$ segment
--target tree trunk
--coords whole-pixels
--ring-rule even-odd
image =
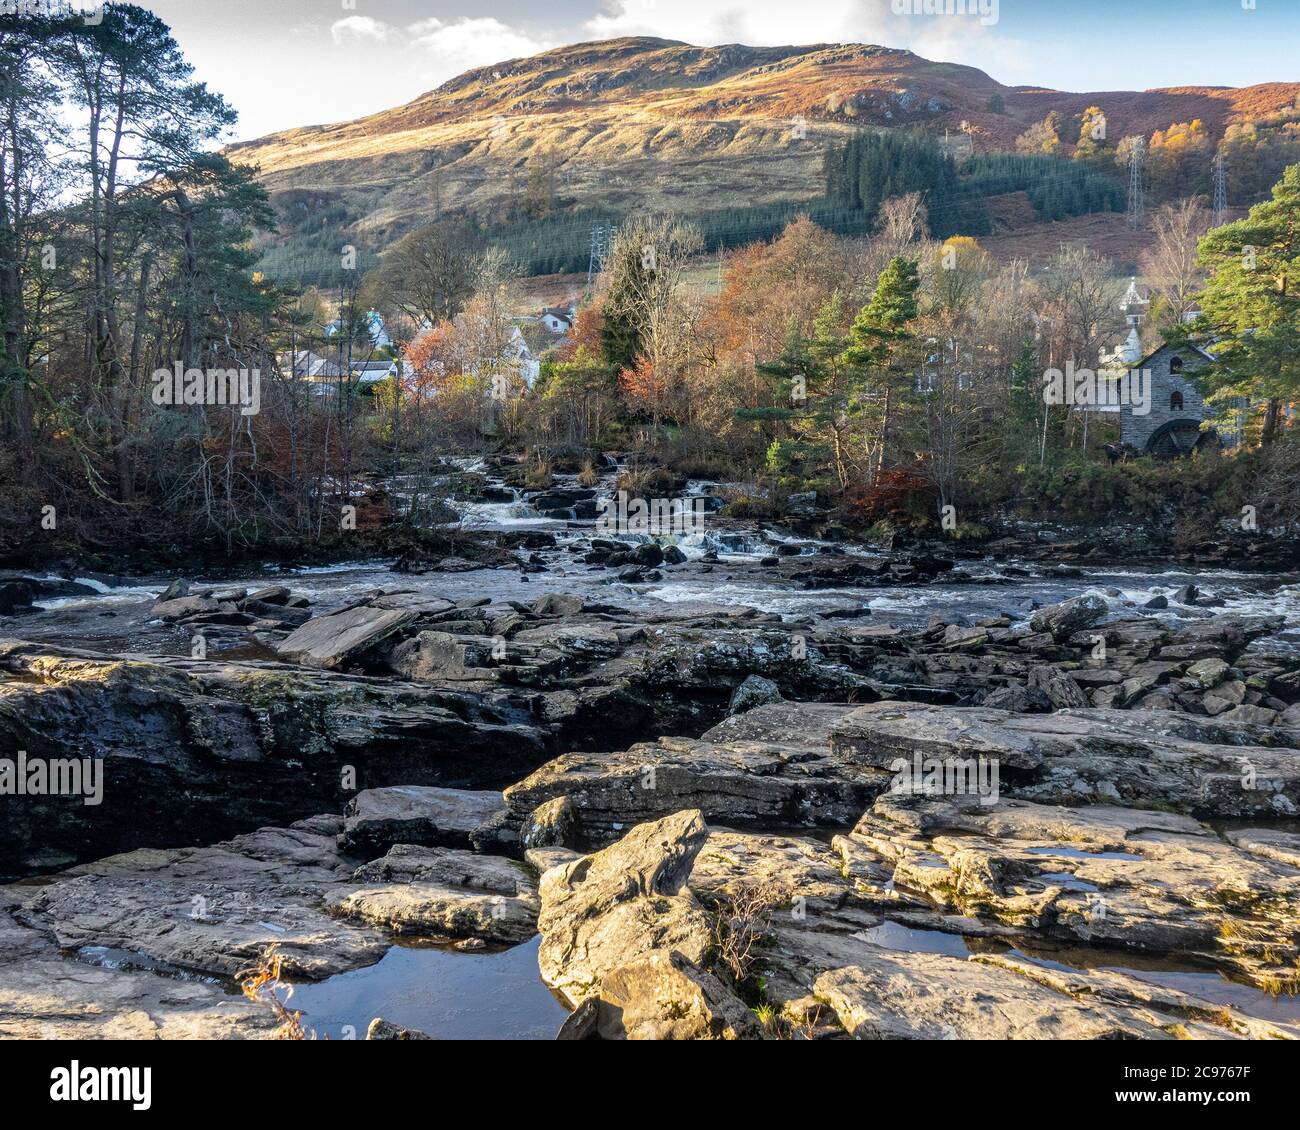
[[[1261,438],[1261,446],[1269,446],[1275,441],[1279,427],[1280,413],[1280,402],[1278,398],[1270,398],[1267,403]]]

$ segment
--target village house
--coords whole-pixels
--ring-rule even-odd
[[[554,307],[552,308],[544,308],[539,319],[541,323],[551,333],[562,336],[567,334],[572,328],[577,312],[571,307],[566,308]]]

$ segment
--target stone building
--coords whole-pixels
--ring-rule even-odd
[[[1209,413],[1193,375],[1212,361],[1211,355],[1195,345],[1175,346],[1164,344],[1143,358],[1141,350],[1141,330],[1149,308],[1149,299],[1143,297],[1134,278],[1120,304],[1128,329],[1127,339],[1112,355],[1102,359],[1112,373],[1130,370],[1150,373],[1151,396],[1149,413],[1130,404],[1120,405],[1121,445],[1142,454],[1166,457],[1183,455],[1209,447],[1235,446],[1240,436],[1202,428]]]
[[[1202,430],[1202,425],[1208,415],[1203,398],[1191,376],[1211,361],[1210,355],[1196,346],[1180,346],[1162,345],[1146,357],[1130,363],[1133,370],[1150,373],[1150,411],[1144,414],[1139,407],[1129,404],[1120,406],[1121,444],[1141,453],[1167,457],[1187,454],[1208,445],[1222,446],[1223,441],[1214,429]]]

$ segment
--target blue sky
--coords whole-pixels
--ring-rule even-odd
[[[169,22],[201,78],[228,97],[242,115],[236,136],[247,139],[281,128],[343,120],[401,104],[467,69],[563,44],[628,34],[654,35],[696,43],[743,42],[758,45],[845,41],[907,47],[926,57],[979,66],[1001,82],[1097,91],[1179,85],[1243,85],[1267,81],[1300,81],[1300,0],[967,0],[970,6],[996,4],[996,17],[900,14],[894,8],[913,8],[912,0],[331,0],[137,0]]]

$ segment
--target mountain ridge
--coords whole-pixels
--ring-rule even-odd
[[[1093,104],[1103,107],[1113,136],[1150,132],[1199,117],[1217,138],[1231,122],[1260,118],[1295,105],[1300,84],[1271,82],[1245,87],[1187,85],[1141,91],[1075,92],[1003,84],[976,67],[928,60],[908,50],[870,44],[823,44],[759,47],[736,44],[701,46],[643,36],[576,44],[467,71],[400,106],[350,121],[287,130],[227,147],[232,158],[261,166],[260,178],[283,208],[340,208],[352,232],[379,249],[435,215],[459,212],[491,217],[518,201],[533,170],[542,164],[559,204],[622,210],[637,206],[698,212],[737,204],[796,203],[819,194],[823,151],[862,126],[907,127],[960,136],[964,128],[975,151],[1011,149],[1018,134],[1053,110],[1071,118]]]

